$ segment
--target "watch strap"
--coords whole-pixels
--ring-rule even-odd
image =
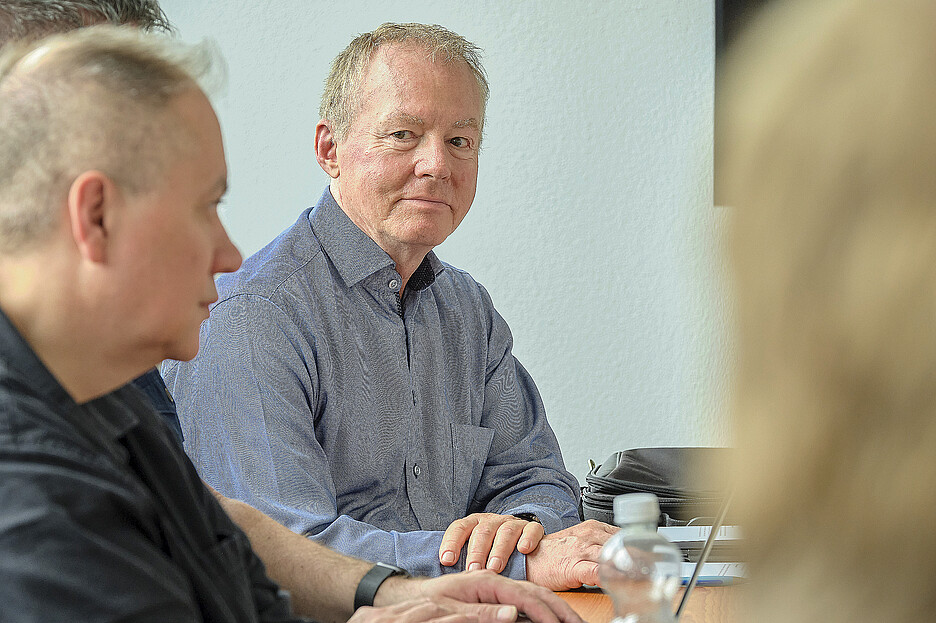
[[[385,563],[377,562],[362,578],[357,587],[354,598],[354,611],[363,606],[372,606],[374,599],[379,588],[386,579],[393,576],[408,576],[408,574],[404,569]]]

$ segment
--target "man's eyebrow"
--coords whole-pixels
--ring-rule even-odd
[[[400,122],[422,126],[425,124],[423,118],[402,112],[400,113],[393,113],[386,118],[386,122]],[[451,127],[456,128],[471,128],[479,131],[480,125],[476,118],[472,117],[454,122]]]
[[[399,122],[418,125],[421,126],[425,124],[422,118],[412,115],[404,113],[393,113],[387,117],[387,122]]]

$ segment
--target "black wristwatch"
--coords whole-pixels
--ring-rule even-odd
[[[388,578],[394,576],[402,576],[409,577],[409,574],[403,569],[399,567],[385,563],[377,562],[363,577],[357,587],[354,598],[354,611],[363,606],[372,606],[377,592],[382,583]]]
[[[534,513],[526,512],[517,513],[513,514],[514,517],[530,522],[533,522],[543,524],[540,520]]]

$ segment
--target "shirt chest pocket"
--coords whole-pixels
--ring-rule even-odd
[[[477,497],[477,491],[487,460],[494,434],[492,429],[471,425],[452,423],[453,489],[453,503],[457,516],[463,516],[470,512],[475,512],[470,507],[473,499]]]

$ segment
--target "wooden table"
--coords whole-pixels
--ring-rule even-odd
[[[692,593],[680,623],[727,623],[733,620],[733,614],[737,611],[738,587],[701,587],[697,586]],[[598,589],[580,589],[575,591],[558,592],[557,594],[569,603],[576,612],[588,623],[609,623],[613,617],[611,600]],[[676,596],[676,605],[682,597],[682,589]]]

